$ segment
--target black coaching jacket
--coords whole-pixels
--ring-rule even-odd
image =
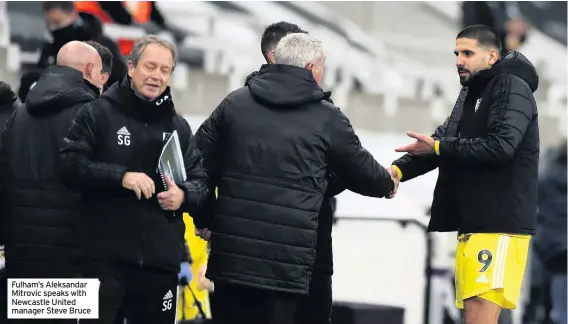
[[[208,194],[201,162],[201,156],[197,150],[190,126],[184,118],[176,113],[169,88],[154,101],[147,101],[136,95],[132,89],[129,78],[125,77],[122,81],[114,84],[97,100],[89,104],[75,120],[65,139],[65,145],[60,152],[61,176],[65,182],[81,190],[87,226],[84,235],[87,255],[91,258],[125,262],[178,272],[184,249],[184,235],[185,227],[182,217],[183,212],[194,213]],[[157,167],[165,136],[176,129],[181,143],[188,181],[177,184],[185,192],[185,200],[175,217],[160,208],[156,194],[164,190]],[[150,199],[138,200],[133,191],[122,188],[122,179],[127,171],[144,173],[153,179],[157,193]]]

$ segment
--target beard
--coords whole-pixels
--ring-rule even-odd
[[[465,86],[472,77],[474,74],[469,70],[465,68],[459,67],[458,66],[457,70],[460,80],[460,84],[463,86]],[[459,73],[463,72],[467,73],[467,74],[463,76]]]

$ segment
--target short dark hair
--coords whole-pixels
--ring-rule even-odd
[[[85,43],[95,48],[99,54],[102,60],[103,72],[111,74],[112,66],[113,55],[112,54],[108,48],[95,41],[86,41]]]
[[[76,10],[75,6],[73,1],[45,1],[43,2],[42,3],[42,9],[44,13],[53,9],[59,9],[65,12],[71,12]]]
[[[275,48],[279,41],[285,36],[292,33],[303,33],[308,34],[308,32],[300,28],[298,25],[283,21],[269,25],[264,31],[261,40],[261,50],[263,55],[268,63],[268,53]]]
[[[502,49],[501,45],[501,41],[499,35],[495,30],[488,26],[482,25],[472,25],[465,28],[461,31],[457,35],[456,39],[463,38],[474,39],[478,41],[478,45],[488,47],[494,48],[500,53]]]

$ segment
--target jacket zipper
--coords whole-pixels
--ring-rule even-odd
[[[143,215],[141,224],[142,226],[141,230],[142,230],[141,236],[142,238],[141,240],[139,250],[140,248],[140,259],[139,261],[140,267],[144,267],[144,254],[143,250],[144,244],[146,240],[145,225],[146,225],[147,215],[146,208],[144,208],[143,211]],[[149,124],[145,123],[144,126],[145,129],[142,136],[142,139],[141,143],[143,144],[146,140],[146,134],[148,125]],[[143,156],[140,160],[141,169],[143,172],[144,168],[144,158]]]

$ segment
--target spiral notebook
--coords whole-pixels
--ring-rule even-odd
[[[167,138],[167,139],[162,149],[158,163],[158,172],[165,190],[169,190],[165,179],[166,175],[176,183],[179,184],[186,181],[187,177],[180,143],[177,131],[175,129]]]

